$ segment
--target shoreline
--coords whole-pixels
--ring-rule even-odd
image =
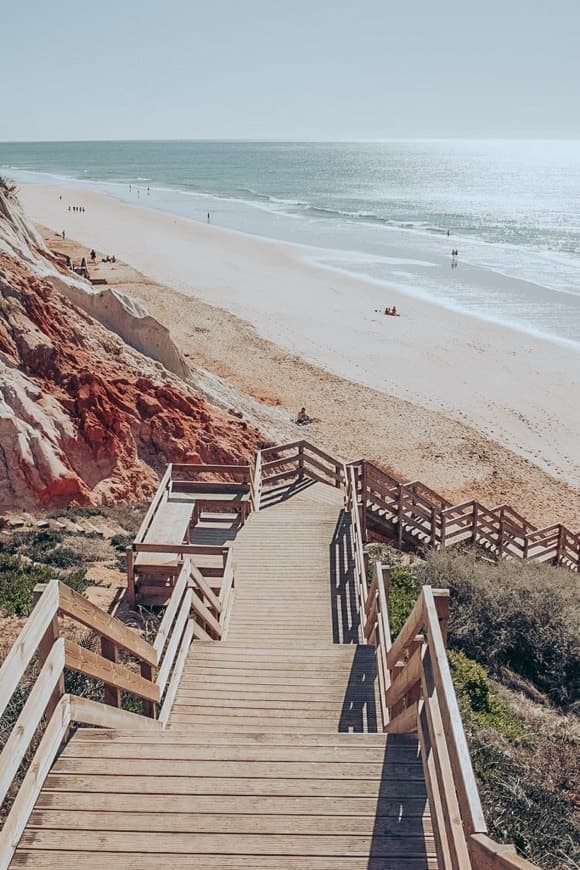
[[[220,403],[241,410],[246,418],[278,443],[303,437],[348,460],[363,455],[405,480],[420,479],[456,503],[476,497],[490,507],[506,501],[540,528],[561,520],[575,530],[580,524],[580,493],[467,426],[353,382],[338,377],[307,362],[260,337],[252,325],[221,309],[152,281],[132,267],[118,261],[115,265],[98,263],[95,274],[108,280],[109,286],[140,300],[157,319],[171,327],[173,338],[191,366],[195,387]],[[320,414],[318,422],[301,430],[292,421],[303,395],[308,395]],[[50,249],[63,249],[78,259],[88,253],[86,247],[68,239],[64,242],[48,229],[43,234]],[[357,419],[345,419],[345,410],[357,406]]]
[[[363,385],[386,400],[405,401],[457,423],[474,427],[485,437],[500,443],[576,487],[580,482],[580,461],[575,435],[579,428],[580,416],[569,397],[578,394],[580,356],[546,341],[522,336],[505,327],[484,328],[474,319],[334,271],[301,260],[294,246],[245,235],[120,202],[102,194],[75,190],[75,201],[86,205],[87,213],[78,216],[65,211],[68,190],[54,187],[23,186],[20,195],[27,212],[34,220],[57,229],[62,226],[70,237],[121,258],[164,287],[165,301],[157,307],[169,309],[168,294],[180,294],[173,299],[194,300],[218,310],[224,309],[254,327],[260,339],[274,344],[284,354],[300,357],[308,364],[321,367],[335,377]],[[179,331],[180,314],[161,316],[153,308],[155,294],[137,295],[168,328]],[[375,314],[373,307],[388,294],[390,304],[395,304],[405,315],[397,320]],[[296,409],[308,401],[296,395]],[[449,444],[441,444],[442,453],[454,448]],[[357,416],[353,406],[350,423]]]
[[[287,206],[305,203],[268,198],[266,204],[262,201],[161,185],[143,186],[147,179],[137,179],[132,185],[111,179],[86,179],[36,170],[15,172],[22,184],[47,185],[68,191],[94,191],[126,205],[148,209],[205,226],[208,206],[215,226],[262,241],[279,242],[305,254],[301,259],[316,267],[327,268],[350,278],[397,292],[428,305],[434,305],[452,313],[481,321],[482,326],[506,328],[531,339],[546,341],[580,353],[580,295],[576,291],[578,274],[554,281],[554,268],[562,265],[560,257],[551,251],[522,248],[519,252],[508,244],[489,243],[485,239],[455,231],[452,236],[443,227],[387,223],[340,211],[333,213],[346,219],[346,223],[338,226],[309,221],[302,215],[270,207],[274,202]],[[461,249],[459,269],[450,273],[449,243]],[[494,251],[494,263],[489,262],[489,251]],[[363,226],[365,230],[362,236],[357,231]]]

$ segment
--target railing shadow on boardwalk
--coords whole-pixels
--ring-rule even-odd
[[[289,499],[293,496],[315,485],[316,481],[309,478],[304,478],[288,483],[283,483],[282,485],[263,491],[260,504],[261,509],[273,506]]]
[[[425,838],[424,818],[427,808],[427,797],[417,741],[412,735],[388,735],[381,774],[381,779],[367,870],[392,870],[412,864],[413,868],[428,870],[429,864]]]
[[[234,517],[227,515],[214,515],[211,519],[211,526],[206,519],[205,524],[196,525],[190,532],[190,543],[193,544],[207,546],[223,546],[236,539],[241,527],[238,514]]]
[[[332,623],[333,643],[350,644],[359,642],[359,633],[360,617],[358,609],[355,580],[353,568],[354,561],[352,547],[350,529],[350,516],[347,512],[341,511],[333,536],[330,547],[329,559],[330,563],[330,583],[332,614]]]
[[[376,733],[379,729],[378,718],[379,714],[376,701],[376,657],[374,647],[365,645],[357,645],[351,668],[343,702],[338,728],[339,732]]]

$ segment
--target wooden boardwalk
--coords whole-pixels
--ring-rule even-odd
[[[13,867],[218,868],[262,868],[424,870],[438,867],[416,735],[381,734],[374,648],[358,644],[343,532],[342,493],[325,485],[301,486],[269,496],[260,512],[252,514],[233,544],[236,587],[224,641],[196,641],[190,648],[167,730],[143,733],[81,728],[71,739],[50,772],[12,862]]]

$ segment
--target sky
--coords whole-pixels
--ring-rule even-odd
[[[576,0],[290,0],[102,0],[98,3],[74,0],[16,2],[0,0],[0,82],[1,94],[0,141],[124,139],[364,139],[464,137],[485,138],[580,138],[580,2]]]

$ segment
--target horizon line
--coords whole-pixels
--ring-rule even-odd
[[[143,138],[59,139],[0,139],[0,145],[57,144],[133,143],[195,143],[218,144],[257,144],[268,143],[291,144],[379,144],[395,142],[447,142],[451,141],[464,142],[514,142],[523,141],[546,142],[580,142],[580,137],[543,136],[400,136],[398,137],[352,138],[306,138],[268,137],[261,138],[251,137],[234,138],[230,137],[213,137]]]

